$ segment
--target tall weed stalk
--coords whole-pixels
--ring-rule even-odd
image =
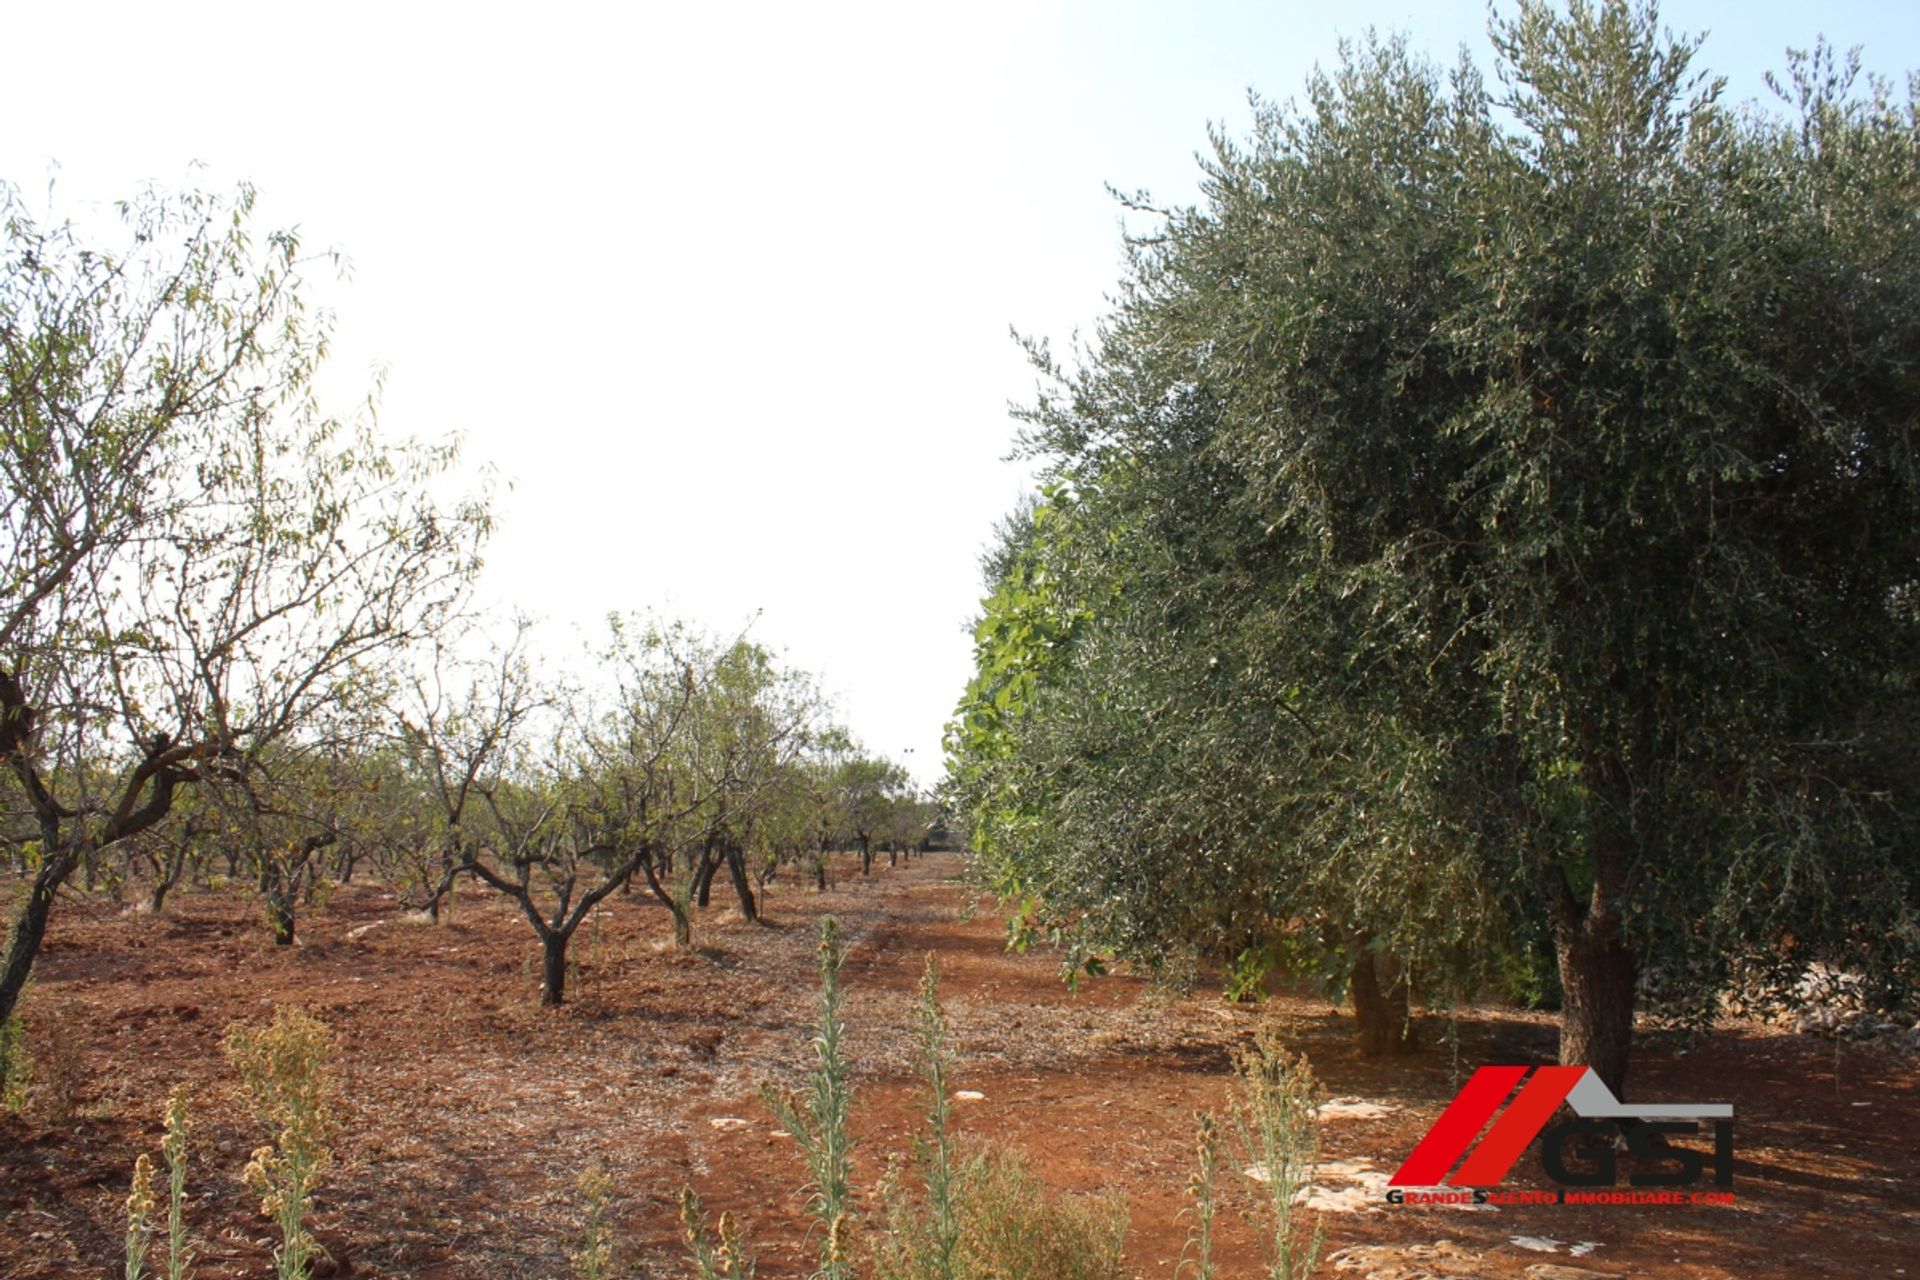
[[[226,1053],[240,1074],[242,1086],[258,1118],[274,1137],[274,1144],[256,1149],[243,1175],[248,1186],[262,1196],[262,1212],[276,1220],[283,1242],[275,1254],[277,1280],[309,1280],[313,1260],[323,1252],[307,1228],[314,1190],[329,1161],[332,1085],[326,1069],[333,1052],[332,1036],[324,1025],[298,1009],[281,1009],[267,1027],[235,1026],[226,1038]]]
[[[603,1171],[597,1165],[583,1173],[578,1185],[588,1207],[588,1220],[582,1249],[570,1257],[577,1280],[610,1280],[613,1268],[613,1238],[606,1220],[611,1184]]]
[[[169,1176],[167,1280],[187,1280],[191,1274],[191,1255],[187,1246],[184,1216],[185,1182],[187,1167],[187,1143],[189,1131],[185,1090],[177,1086],[169,1095],[164,1117],[166,1135],[161,1146]]]
[[[127,1222],[124,1275],[126,1280],[147,1280],[147,1257],[153,1233],[152,1216],[155,1204],[152,1182],[152,1166],[149,1157],[143,1153],[138,1156],[135,1163],[130,1194],[126,1204]]]
[[[1323,1245],[1324,1229],[1317,1223],[1309,1223],[1299,1204],[1309,1189],[1318,1162],[1319,1144],[1316,1084],[1308,1061],[1285,1050],[1276,1028],[1268,1027],[1260,1029],[1253,1043],[1235,1052],[1236,1095],[1229,1114],[1237,1138],[1250,1163],[1249,1174],[1260,1187],[1268,1255],[1267,1280],[1304,1280],[1312,1273]]]
[[[814,1181],[810,1209],[822,1228],[820,1280],[852,1280],[851,1235],[853,1216],[850,1170],[851,1139],[847,1123],[851,1100],[850,1074],[842,1045],[844,1031],[839,973],[843,958],[837,919],[829,915],[822,920],[820,951],[821,991],[818,1008],[818,1028],[814,1041],[816,1062],[806,1092],[782,1095],[770,1086],[761,1087],[763,1100],[803,1153]]]
[[[955,1280],[954,1257],[959,1241],[960,1227],[955,1195],[955,1150],[951,1127],[951,1104],[949,1078],[955,1057],[946,1017],[938,999],[938,967],[934,954],[927,954],[915,1016],[918,1036],[917,1069],[929,1088],[928,1138],[914,1138],[915,1153],[922,1167],[933,1236],[933,1273],[937,1280]]]
[[[1222,1142],[1218,1119],[1210,1113],[1200,1113],[1197,1119],[1196,1169],[1189,1181],[1188,1193],[1192,1200],[1193,1227],[1183,1251],[1181,1264],[1176,1269],[1176,1277],[1190,1268],[1194,1280],[1217,1280],[1213,1256],[1213,1225],[1217,1211],[1217,1176],[1222,1153]]]

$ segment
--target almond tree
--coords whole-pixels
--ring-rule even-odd
[[[699,701],[713,674],[698,645],[683,627],[663,627],[614,618],[607,647],[598,655],[601,686],[592,692],[552,696],[556,711],[548,743],[537,753],[526,747],[502,771],[502,780],[481,794],[494,821],[494,847],[473,852],[460,868],[518,903],[542,946],[542,1004],[557,1007],[564,999],[567,948],[575,932],[598,904],[642,870],[684,930],[684,898],[678,907],[658,882],[657,862],[711,797],[677,765]]]
[[[144,194],[122,205],[122,243],[96,249],[66,224],[43,228],[11,189],[0,190],[6,242],[0,248],[0,567],[0,760],[12,785],[4,805],[20,822],[0,835],[28,853],[35,872],[0,967],[0,1020],[12,1012],[39,948],[56,894],[77,865],[164,819],[179,792],[277,741],[295,739],[330,711],[378,698],[397,651],[429,634],[460,606],[490,520],[483,501],[447,505],[428,496],[427,484],[454,464],[453,449],[385,441],[367,416],[352,422],[322,415],[310,394],[328,330],[303,309],[301,247],[293,233],[275,232],[256,245],[248,221],[252,197]]]
[[[408,879],[420,898],[414,905],[439,921],[441,905],[461,870],[479,853],[486,831],[483,798],[496,787],[527,736],[531,723],[552,708],[553,693],[534,681],[526,651],[530,624],[519,619],[505,642],[494,646],[478,635],[466,639],[482,651],[478,658],[459,656],[454,636],[435,640],[433,660],[422,674],[412,677],[399,700],[397,737],[413,773],[431,797],[432,829],[403,844],[397,855],[409,864]]]
[[[860,852],[862,875],[870,874],[876,837],[885,841],[890,834],[897,806],[913,795],[910,776],[904,766],[885,758],[861,753],[844,765],[838,780],[849,830]]]
[[[713,656],[712,678],[702,691],[682,758],[697,791],[708,797],[705,809],[696,815],[696,825],[703,830],[701,872],[708,877],[724,865],[734,886],[742,915],[750,921],[760,919],[748,864],[749,851],[763,838],[762,825],[775,809],[790,767],[806,752],[825,713],[825,702],[805,675],[779,668],[765,649],[742,638]]]
[[[926,838],[938,816],[938,807],[925,799],[909,785],[889,804],[885,823],[890,866],[897,864],[899,857],[912,855]]]

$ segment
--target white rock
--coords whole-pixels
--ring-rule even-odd
[[[1361,1181],[1364,1175],[1375,1173],[1375,1168],[1368,1160],[1355,1158],[1335,1161],[1324,1161],[1318,1164],[1315,1171],[1317,1176],[1349,1181]]]
[[[1303,1207],[1322,1212],[1346,1213],[1371,1211],[1380,1207],[1384,1202],[1382,1198],[1362,1187],[1352,1186],[1336,1189],[1314,1186],[1305,1189],[1298,1201]]]

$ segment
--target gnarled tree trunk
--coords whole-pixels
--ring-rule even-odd
[[[713,880],[718,870],[721,860],[715,853],[712,843],[710,842],[703,851],[695,873],[694,896],[695,901],[700,908],[705,909],[710,906],[711,889]]]
[[[1593,884],[1583,903],[1562,872],[1553,885],[1556,905],[1554,939],[1562,992],[1559,1063],[1590,1067],[1617,1098],[1624,1099],[1632,1036],[1637,965],[1624,935],[1619,909],[1631,847],[1623,834],[1616,832],[1601,836],[1591,849]]]
[[[1564,1065],[1582,1065],[1591,1067],[1617,1098],[1623,1098],[1630,1054],[1637,972],[1634,958],[1621,939],[1617,916],[1608,911],[1587,913],[1578,923],[1562,923],[1556,930],[1555,941],[1562,992],[1559,1062]]]
[[[52,905],[61,886],[79,863],[71,851],[62,850],[47,855],[17,916],[4,963],[0,968],[0,1024],[12,1016],[30,973],[33,962],[45,933]],[[0,1057],[0,1087],[5,1085],[6,1060]]]

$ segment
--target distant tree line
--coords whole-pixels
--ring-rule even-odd
[[[547,1002],[561,1001],[566,942],[595,902],[638,881],[669,908],[681,942],[722,872],[750,920],[778,866],[825,885],[827,852],[858,849],[862,868],[915,849],[936,816],[900,767],[859,750],[810,681],[743,636],[723,643],[683,624],[617,619],[583,681],[536,678],[524,626],[497,638],[479,626],[473,588],[494,515],[485,486],[460,494],[455,447],[387,437],[366,408],[347,418],[324,413],[314,393],[330,322],[307,305],[307,271],[325,262],[289,231],[255,235],[252,193],[143,192],[119,205],[115,230],[94,236],[34,211],[16,189],[0,184],[0,860],[24,881],[0,957],[0,1026],[14,1013],[61,893],[138,889],[157,912],[181,884],[222,876],[256,892],[275,938],[293,941],[298,908],[357,875],[384,877],[436,916],[456,879],[467,876],[518,901],[544,946]]]

